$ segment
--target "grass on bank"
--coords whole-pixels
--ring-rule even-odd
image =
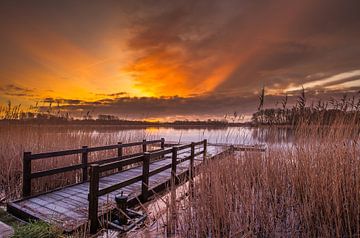
[[[16,226],[15,228],[15,232],[13,236],[13,238],[54,238],[63,237],[62,235],[62,231],[53,226],[41,221],[34,221],[24,225]]]

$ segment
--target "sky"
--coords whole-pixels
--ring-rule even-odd
[[[360,0],[304,0],[300,1],[278,0],[171,0],[121,0],[115,1],[69,0],[57,1],[53,0],[33,1],[1,0],[0,5],[0,104],[6,104],[9,100],[13,105],[21,104],[24,109],[34,105],[45,107],[52,106],[76,116],[89,112],[93,115],[102,114],[114,114],[127,119],[157,119],[164,120],[221,118],[228,114],[238,113],[247,116],[257,110],[258,94],[264,86],[266,90],[265,106],[272,107],[287,93],[293,102],[303,86],[306,90],[310,101],[356,93],[360,90]]]

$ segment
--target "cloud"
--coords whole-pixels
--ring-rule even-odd
[[[240,115],[250,116],[256,110],[258,102],[258,94],[251,94],[244,96],[216,94],[207,94],[202,96],[186,97],[175,96],[169,97],[132,97],[106,98],[95,101],[80,101],[68,99],[47,99],[47,102],[60,102],[59,108],[64,111],[70,112],[74,116],[78,116],[82,113],[91,111],[93,116],[100,114],[111,114],[119,116],[120,118],[133,119],[160,118],[165,118],[168,120],[175,120],[178,118],[185,118],[192,119],[197,118],[201,119],[214,118],[223,118],[225,114],[231,115],[235,112]],[[307,106],[320,100],[328,100],[331,98],[341,98],[345,91],[336,89],[332,90],[322,91],[317,89],[306,89]],[[278,106],[277,103],[281,101],[286,94],[274,95],[267,92],[265,99],[265,108],[273,108]],[[290,107],[296,103],[297,98],[301,92],[300,90],[289,92],[288,105]],[[347,92],[348,96],[356,95],[360,87],[354,87],[351,91]],[[44,109],[49,108],[45,106]]]
[[[326,88],[330,86],[333,87],[337,87],[335,86],[341,85],[347,82],[358,81],[360,77],[360,70],[352,70],[354,71],[345,72],[330,76],[330,77],[323,78],[306,83],[301,86],[302,87],[289,88],[286,90],[289,91],[299,90],[303,87],[308,89],[315,88]]]
[[[95,107],[97,111],[105,111],[109,113],[138,116],[145,115],[163,116],[174,115],[220,115],[233,110],[248,113],[256,109],[256,93],[264,84],[268,92],[276,96],[299,88],[303,85],[314,93],[315,97],[355,91],[360,85],[358,76],[343,75],[360,70],[360,16],[358,12],[360,1],[356,0],[315,0],[294,1],[282,0],[256,1],[252,0],[144,1],[89,2],[80,0],[59,2],[39,1],[21,4],[9,1],[0,8],[0,26],[3,33],[0,39],[1,63],[0,81],[4,84],[22,85],[26,88],[37,88],[33,94],[38,94],[37,98],[49,98],[60,101],[64,108],[75,111]],[[17,92],[19,97],[25,98],[25,92]]]
[[[18,85],[11,84],[7,84],[7,85],[0,87],[0,93],[1,91],[4,95],[14,97],[31,97],[35,96],[34,94],[34,90],[17,86]]]

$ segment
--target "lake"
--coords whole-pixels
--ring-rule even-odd
[[[166,141],[177,142],[191,142],[206,139],[211,143],[247,144],[286,144],[293,140],[293,131],[288,128],[273,128],[263,127],[259,128],[247,127],[237,127],[215,128],[193,128],[189,129],[164,127],[148,127],[150,128],[136,129],[111,129],[109,128],[93,129],[94,136],[96,136],[104,133],[119,134],[120,139],[124,134],[129,133],[141,134],[148,138],[165,138]]]

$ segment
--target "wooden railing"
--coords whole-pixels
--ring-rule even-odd
[[[27,197],[31,195],[31,180],[34,179],[46,176],[54,175],[60,173],[82,169],[82,181],[84,182],[88,180],[88,169],[91,165],[96,164],[98,165],[108,163],[124,160],[134,157],[143,155],[147,150],[147,145],[151,145],[160,143],[160,149],[155,151],[164,150],[165,146],[165,141],[163,137],[162,139],[158,140],[154,140],[148,141],[144,140],[140,142],[124,143],[119,142],[118,144],[105,146],[96,147],[92,147],[84,146],[80,149],[68,150],[52,152],[33,154],[30,152],[24,152],[23,157],[23,197]],[[75,155],[77,154],[81,154],[81,163],[73,165],[64,167],[45,170],[36,172],[32,172],[32,161],[45,159],[69,155]],[[106,159],[94,162],[88,162],[89,153],[94,152],[110,150],[114,150],[115,148],[117,151],[117,157],[111,158]],[[123,149],[129,147],[134,147],[136,146],[142,146],[142,152],[127,155],[123,155]],[[125,162],[117,167],[120,171],[126,164]]]
[[[146,152],[142,155],[133,157],[119,161],[103,164],[92,164],[90,168],[90,176],[89,193],[88,197],[89,201],[88,216],[90,223],[90,231],[93,233],[97,231],[99,225],[98,220],[98,209],[99,197],[110,193],[137,182],[141,181],[141,193],[140,197],[143,202],[147,202],[149,195],[149,177],[171,168],[171,185],[175,184],[177,179],[176,175],[177,165],[185,161],[190,160],[189,167],[189,175],[191,183],[194,173],[194,158],[202,154],[205,161],[207,146],[207,140],[203,141],[177,146],[159,151],[150,152]],[[107,187],[99,189],[99,185],[101,174],[107,171],[110,171],[118,167],[139,163],[140,161],[142,164],[142,174],[128,179]],[[167,155],[171,155],[171,163],[150,171],[150,161],[153,159],[165,157]],[[183,158],[177,158],[180,153],[190,148],[190,155]],[[200,147],[200,151],[196,152],[196,146]]]

